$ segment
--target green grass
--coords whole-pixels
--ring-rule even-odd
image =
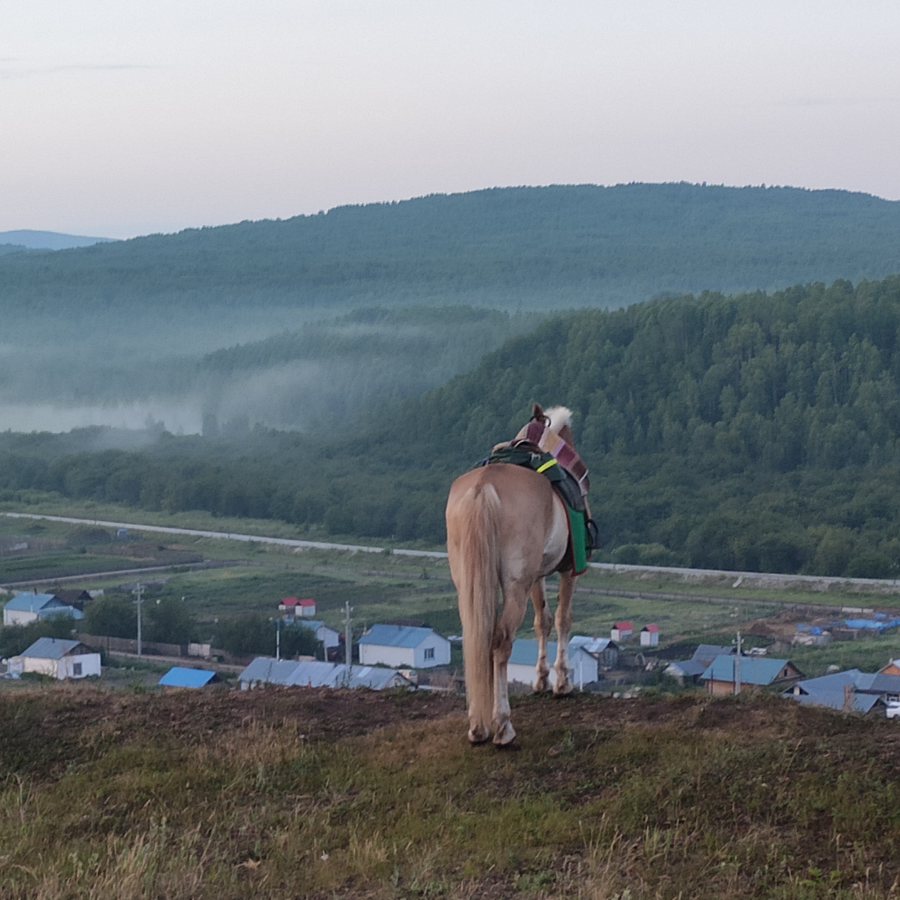
[[[7,582],[43,580],[90,573],[131,569],[140,566],[134,560],[120,556],[105,556],[101,554],[69,552],[44,553],[22,557],[5,557],[0,564],[0,580]]]
[[[467,746],[461,702],[422,697],[288,691],[120,697],[60,687],[0,698],[5,729],[0,737],[0,870],[5,900],[247,898],[539,898],[767,898],[887,898],[895,895],[900,835],[900,790],[895,777],[900,744],[895,724],[803,708],[793,702],[766,698],[613,701],[584,695],[563,703],[546,697],[513,699],[513,713],[523,744],[517,754]]]

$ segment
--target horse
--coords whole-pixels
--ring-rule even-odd
[[[446,508],[447,546],[451,576],[457,590],[463,641],[464,671],[469,724],[468,739],[473,744],[481,744],[492,738],[497,747],[509,747],[517,736],[510,720],[507,668],[515,635],[525,616],[529,594],[534,608],[534,628],[539,644],[534,690],[539,693],[548,690],[547,642],[553,621],[545,591],[545,576],[559,572],[559,589],[555,620],[557,636],[554,694],[565,695],[574,689],[569,674],[567,647],[572,620],[571,603],[576,577],[569,553],[569,521],[566,506],[545,476],[528,467],[499,463],[476,468],[457,478],[451,485]],[[572,447],[571,411],[561,406],[545,411],[535,402],[532,420],[549,425],[549,430]],[[498,610],[498,595],[503,599]]]

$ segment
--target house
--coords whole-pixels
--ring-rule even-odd
[[[758,690],[764,687],[789,686],[802,679],[803,675],[790,661],[781,659],[772,659],[765,657],[746,657],[730,654],[716,657],[699,678],[704,683],[708,693],[718,696],[733,694],[737,692]]]
[[[629,621],[615,622],[612,628],[610,636],[612,641],[622,642],[628,639],[633,633],[633,624]]]
[[[59,599],[55,594],[49,594],[33,592],[20,592],[7,602],[3,611],[3,625],[22,625],[54,615],[65,615],[77,620],[83,618],[81,611]]]
[[[203,669],[196,669],[176,666],[169,669],[158,681],[158,685],[169,688],[182,688],[193,689],[203,687],[212,684],[220,683],[220,679],[215,671]]]
[[[21,655],[10,659],[8,665],[9,673],[15,677],[28,673],[36,673],[50,676],[61,680],[69,678],[81,678],[101,675],[100,655],[79,641],[42,637],[29,646]]]
[[[640,635],[640,643],[642,647],[654,647],[658,646],[659,636],[659,630],[657,624],[651,623],[642,628]]]
[[[379,664],[395,667],[425,668],[450,664],[450,642],[431,628],[382,624],[375,624],[365,632],[358,642],[360,665],[375,665]]]
[[[310,598],[299,599],[294,597],[282,598],[282,600],[278,607],[280,611],[289,613],[302,618],[314,618],[316,611],[316,603],[314,599]]]
[[[895,660],[891,659],[885,666],[878,670],[878,674],[900,675],[900,659]]]
[[[538,641],[533,639],[516,639],[513,644],[507,668],[507,679],[509,683],[516,682],[530,685],[534,684],[538,655]],[[585,649],[584,645],[576,642],[574,646],[570,640],[568,657],[570,680],[579,687],[597,681],[599,676],[597,659]],[[557,652],[557,642],[547,641],[547,662],[549,669],[548,682],[552,687],[556,682],[556,673],[553,667]]]
[[[239,683],[242,690],[270,684],[275,685],[300,687],[365,688],[372,690],[383,690],[400,687],[411,688],[410,682],[394,669],[378,668],[356,665],[349,667],[343,664],[309,660],[303,661],[288,661],[265,657],[257,657],[239,674]]]
[[[339,632],[327,626],[321,621],[303,618],[295,624],[314,631],[317,639],[323,644],[327,652],[330,648],[339,647],[341,636]]]
[[[612,640],[608,638],[598,638],[576,635],[569,640],[569,649],[570,655],[576,647],[580,646],[587,652],[596,659],[599,668],[608,670],[616,667],[618,663],[618,645]]]
[[[716,657],[723,655],[728,655],[734,653],[734,648],[716,645],[702,644],[697,647],[691,659],[672,662],[664,669],[663,674],[676,678],[681,685],[688,683],[697,683],[702,675]]]
[[[900,676],[864,673],[856,668],[811,679],[800,680],[783,692],[783,696],[804,704],[846,711],[854,711],[869,715],[887,716],[891,704],[900,699]],[[878,684],[879,677],[892,679]]]
[[[74,588],[75,589],[55,589],[52,595],[64,603],[78,610],[83,612],[86,606],[92,602],[93,598],[91,594],[86,590]]]

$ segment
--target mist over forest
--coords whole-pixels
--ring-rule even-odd
[[[289,522],[301,536],[409,541],[438,545],[444,540],[443,510],[450,482],[525,424],[534,399],[571,407],[576,447],[591,469],[591,506],[601,532],[599,559],[627,563],[884,578],[900,573],[900,275],[881,280],[798,286],[768,295],[757,292],[730,296],[712,293],[651,301],[618,310],[585,310],[554,316],[484,356],[478,365],[419,396],[383,405],[352,433],[209,427],[206,435],[177,437],[157,425],[138,433],[89,428],[58,435],[0,433],[0,502],[22,506],[52,495],[171,513],[190,510]]]
[[[415,396],[474,366],[481,356],[550,314],[570,308],[612,308],[683,292],[773,290],[801,282],[876,279],[900,270],[900,204],[857,193],[778,188],[632,184],[607,188],[587,185],[489,190],[335,209],[318,215],[199,229],[55,251],[6,249],[0,256],[0,429],[60,431],[91,424],[191,434],[207,429],[241,431],[255,426],[302,431],[312,426],[348,430],[396,400]]]

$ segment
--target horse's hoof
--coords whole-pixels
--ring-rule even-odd
[[[574,690],[574,686],[569,681],[561,685],[557,684],[554,688],[554,696],[561,697],[571,695]]]
[[[490,732],[485,729],[470,729],[468,733],[468,741],[474,746],[482,745],[490,739]]]
[[[501,748],[515,742],[516,734],[510,722],[506,721],[502,726],[496,727],[494,738],[494,744]]]
[[[546,679],[536,680],[533,685],[533,693],[541,693],[545,692],[549,689],[549,685]]]

